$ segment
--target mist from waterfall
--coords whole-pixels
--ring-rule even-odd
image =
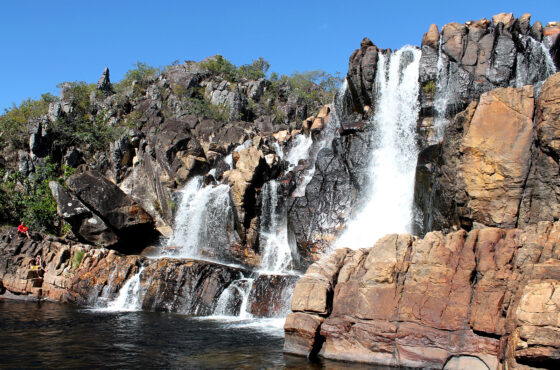
[[[192,178],[180,192],[181,196],[178,210],[175,219],[175,227],[174,232],[167,242],[167,255],[183,258],[214,258],[218,253],[217,249],[230,245],[230,231],[233,227],[233,215],[228,185],[204,186],[202,176]]]
[[[416,162],[418,153],[416,127],[420,107],[418,102],[419,84],[418,80],[421,51],[411,46],[406,46],[390,55],[380,54],[376,78],[376,105],[374,114],[369,124],[373,125],[372,141],[374,148],[371,154],[367,195],[364,206],[348,224],[347,228],[337,241],[335,246],[352,248],[371,247],[381,236],[391,233],[401,233],[410,232],[413,218],[413,193]]]
[[[262,187],[262,198],[260,236],[262,253],[261,266],[261,272],[280,274],[291,272],[293,268],[293,253],[295,253],[295,238],[291,237],[288,229],[287,214],[284,199],[278,196],[280,182],[276,180],[271,180]]]

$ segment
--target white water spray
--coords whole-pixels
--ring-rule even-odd
[[[243,278],[233,281],[222,293],[219,298],[214,312],[214,316],[226,319],[230,319],[234,318],[238,320],[244,320],[252,318],[252,316],[248,311],[248,304],[254,280],[253,278],[247,278],[243,277]]]
[[[419,110],[418,96],[419,88],[418,84],[420,51],[412,46],[406,46],[389,56],[380,54],[376,79],[377,89],[376,110],[371,122],[374,126],[373,142],[375,148],[372,153],[370,168],[370,188],[365,206],[349,224],[346,230],[336,243],[337,246],[346,246],[352,248],[370,247],[381,237],[389,233],[399,233],[410,232],[413,218],[413,190],[418,149],[416,142],[416,127]]]
[[[517,55],[516,72],[515,80],[514,81],[515,87],[522,87],[526,85],[535,85],[542,82],[551,75],[556,73],[556,68],[549,51],[544,43],[536,41],[531,36],[519,35],[519,40],[525,45],[525,52],[523,53],[519,52]]]
[[[228,185],[204,186],[202,177],[194,177],[181,192],[181,198],[179,208],[175,220],[175,229],[172,237],[167,241],[168,255],[183,258],[202,258],[204,253],[211,256],[216,251],[215,249],[225,245],[230,245],[230,237],[229,232],[233,224],[233,218]]]
[[[104,309],[104,311],[126,312],[138,311],[141,309],[140,294],[140,277],[144,269],[145,268],[141,267],[137,274],[128,279],[124,285],[121,288],[116,299],[108,304],[107,308]]]
[[[271,180],[264,185],[262,191],[262,205],[260,235],[261,239],[261,245],[263,250],[261,266],[261,271],[273,274],[281,274],[286,273],[292,270],[292,249],[292,245],[295,245],[295,240],[290,240],[289,236],[287,220],[287,212],[284,206],[283,200],[278,198],[278,190],[279,182],[276,180]]]

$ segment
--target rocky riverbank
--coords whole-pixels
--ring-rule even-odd
[[[292,312],[285,322],[285,352],[306,356],[317,355],[331,359],[397,366],[432,368],[460,368],[479,369],[520,368],[524,366],[547,367],[560,360],[560,222],[542,222],[524,229],[508,229],[488,228],[449,233],[430,232],[422,240],[409,235],[387,235],[371,248],[357,250],[341,249],[312,265],[296,285],[291,306]]]

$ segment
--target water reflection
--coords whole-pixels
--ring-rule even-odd
[[[121,368],[195,368],[199,369],[216,368],[328,369],[355,368],[365,368],[361,365],[330,362],[311,363],[305,358],[282,355],[283,340],[279,325],[269,327],[247,323],[229,324],[215,320],[196,319],[177,314],[148,312],[100,312],[51,303],[29,303],[0,300],[0,368],[85,368],[98,367]]]

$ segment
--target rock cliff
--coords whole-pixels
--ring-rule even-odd
[[[72,243],[55,237],[32,233],[30,239],[17,235],[15,230],[4,230],[0,236],[0,298],[31,300],[45,300],[97,308],[104,308],[116,299],[121,290],[126,282],[139,273],[139,287],[136,295],[131,297],[139,303],[133,309],[173,312],[196,316],[212,315],[223,292],[235,281],[251,273],[244,268],[190,259],[161,258],[151,259],[137,255],[124,255],[112,250],[79,243]],[[268,276],[259,275],[248,294],[250,299],[248,311],[256,317],[284,315],[283,305],[297,277]],[[41,257],[43,270],[33,270],[37,256]]]
[[[546,367],[560,360],[559,322],[560,318],[560,298],[557,293],[560,282],[560,222],[543,222],[521,229],[488,228],[450,233],[430,232],[422,240],[407,234],[386,236],[370,248],[357,250],[341,249],[310,266],[295,288],[291,306],[292,311],[285,323],[285,352],[305,356],[317,355],[331,359],[397,366],[432,368],[461,368],[482,369],[515,368],[523,366]]]

